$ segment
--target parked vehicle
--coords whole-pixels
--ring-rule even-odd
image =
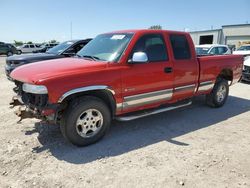
[[[208,44],[206,45],[197,45],[195,46],[197,55],[220,55],[231,54],[231,51],[227,45],[213,44]]]
[[[59,44],[60,43],[47,43],[43,45],[42,44],[40,48],[42,48],[34,51],[32,52],[34,53],[44,53],[51,48]]]
[[[244,66],[242,74],[242,80],[250,82],[250,56],[246,56],[248,57],[245,57]]]
[[[18,52],[19,54],[24,53],[32,53],[33,51],[41,49],[41,46],[37,44],[24,44],[24,45],[17,47]]]
[[[210,106],[218,108],[224,105],[228,97],[229,87],[240,79],[243,65],[243,57],[239,55],[211,56],[197,57],[191,37],[188,33],[182,32],[158,30],[128,30],[103,34],[99,35],[78,52],[76,57],[45,61],[36,64],[26,65],[18,68],[11,73],[11,77],[16,81],[18,97],[14,98],[12,105],[17,105],[18,98],[22,98],[22,105],[26,106],[25,110],[20,109],[17,113],[21,119],[28,117],[35,117],[48,120],[59,124],[63,135],[72,143],[79,146],[89,145],[101,139],[107,131],[113,119],[126,121],[190,105],[192,97],[199,95],[206,95],[206,103]]]
[[[246,45],[244,45],[239,48],[235,51],[234,50],[233,54],[242,55],[250,55],[250,44]]]
[[[6,75],[9,80],[12,80],[9,75],[14,69],[22,65],[33,63],[44,60],[56,59],[74,56],[80,49],[88,43],[91,39],[86,39],[82,40],[77,40],[67,41],[60,44],[50,49],[45,53],[30,54],[15,56],[10,57],[6,59],[5,71]]]
[[[17,54],[18,52],[16,48],[16,47],[11,44],[2,43],[1,41],[0,46],[0,55],[4,55],[11,56],[14,54]]]

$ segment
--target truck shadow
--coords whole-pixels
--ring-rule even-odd
[[[179,146],[180,147],[188,147],[189,143],[178,142],[175,138],[186,134],[215,124],[241,114],[250,110],[250,100],[245,99],[232,96],[229,97],[227,103],[221,108],[216,109],[207,107],[204,103],[204,96],[194,98],[192,105],[188,107],[136,120],[128,122],[114,122],[108,134],[102,140],[95,144],[86,147],[80,148],[72,145],[63,139],[58,126],[49,125],[38,123],[35,124],[34,130],[25,132],[27,134],[31,134],[35,132],[39,132],[38,139],[41,144],[40,147],[33,148],[33,151],[38,153],[45,151],[50,151],[53,156],[60,160],[62,160],[76,164],[88,163],[102,158],[116,156],[144,147],[160,142],[166,141]]]

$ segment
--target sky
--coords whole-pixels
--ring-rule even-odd
[[[44,42],[54,39],[60,42],[71,39],[71,24],[72,26],[72,39],[92,38],[101,33],[119,30],[130,29],[144,29],[148,28],[152,25],[160,25],[165,29],[172,30],[189,31],[213,29],[219,28],[223,25],[241,24],[250,23],[250,0],[211,0],[207,1],[191,0],[0,0],[0,13],[1,17],[0,28],[0,41],[7,42],[12,42],[15,40],[26,42],[30,41],[37,42]]]

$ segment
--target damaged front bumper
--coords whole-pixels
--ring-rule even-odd
[[[18,107],[16,111],[15,109],[15,114],[20,118],[18,122],[21,122],[23,119],[32,118],[40,119],[44,121],[52,123],[56,123],[57,121],[57,117],[59,106],[58,104],[48,104],[44,106],[36,106],[32,104],[27,104],[24,102],[23,101],[21,96],[14,96],[9,104],[10,104],[10,108]]]

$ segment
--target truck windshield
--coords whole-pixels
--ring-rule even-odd
[[[242,46],[236,51],[246,51],[250,50],[250,46]]]
[[[134,34],[130,34],[126,33],[127,34],[115,33],[117,34],[111,33],[113,34],[105,34],[99,35],[85,46],[82,50],[80,50],[77,54],[78,57],[89,58],[96,60],[106,61],[113,62],[117,62],[121,56],[131,39],[133,35]]]
[[[66,41],[68,42],[64,42],[58,45],[57,45],[54,47],[48,50],[46,53],[54,54],[58,55],[62,52],[64,51],[69,47],[75,43],[71,41]]]
[[[196,49],[196,54],[199,55],[204,55],[208,54],[208,52],[210,48],[199,47],[196,47],[195,51]]]

